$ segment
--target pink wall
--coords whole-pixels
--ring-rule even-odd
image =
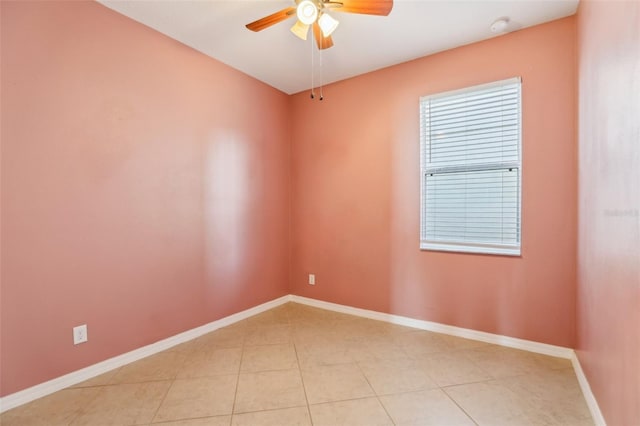
[[[1,6],[2,68],[2,148],[1,395],[6,395],[288,293],[289,155],[288,96],[93,2],[1,2]],[[89,343],[72,346],[72,326],[88,323]]]
[[[577,312],[578,316],[577,353],[607,423],[611,425],[631,425],[640,423],[640,49],[640,2],[603,2],[582,0],[578,11],[579,135],[579,208]]]
[[[311,101],[307,92],[293,96],[292,163],[292,244],[291,289],[294,294],[375,310],[569,347],[574,345],[575,327],[576,237],[575,20],[567,18],[378,71],[328,86],[323,101]],[[419,251],[419,136],[418,101],[420,96],[516,76],[523,77],[523,218],[522,258]],[[307,273],[316,273],[316,286],[307,285]]]

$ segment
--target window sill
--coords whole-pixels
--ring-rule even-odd
[[[460,253],[483,254],[494,255],[511,256],[516,257],[521,256],[521,247],[507,247],[472,245],[464,245],[440,243],[422,242],[420,244],[420,250],[433,251],[455,252]]]

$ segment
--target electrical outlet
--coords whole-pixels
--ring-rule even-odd
[[[73,328],[73,339],[74,345],[76,345],[82,343],[87,342],[88,338],[87,330],[87,326],[88,325],[84,324]]]
[[[315,275],[313,274],[309,274],[308,280],[308,284],[311,285],[315,285]]]

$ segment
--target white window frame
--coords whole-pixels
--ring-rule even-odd
[[[426,250],[517,256],[521,256],[522,223],[521,219],[522,179],[522,85],[520,77],[515,77],[509,79],[421,97],[420,102],[420,161],[421,165],[420,190],[420,250]],[[431,100],[484,90],[500,86],[512,85],[517,83],[518,102],[517,161],[488,161],[483,164],[466,165],[462,164],[439,167],[429,164],[427,150],[429,146],[431,136],[428,128],[428,120],[425,116],[425,103]],[[463,241],[446,240],[431,238],[427,233],[427,203],[427,175],[461,172],[473,172],[489,170],[507,170],[517,169],[517,188],[518,192],[517,203],[517,243],[512,244],[494,243],[489,244],[471,240]]]

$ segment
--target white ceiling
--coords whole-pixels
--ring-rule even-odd
[[[323,80],[326,84],[459,46],[497,36],[490,31],[490,25],[499,17],[510,17],[509,31],[550,21],[574,14],[579,0],[503,0],[497,1],[475,0],[395,0],[393,9],[388,17],[350,14],[336,12],[331,14],[341,23],[333,35],[334,46],[319,53],[309,38],[306,42],[295,37],[289,30],[295,21],[295,17],[257,33],[245,29],[245,24],[294,4],[294,0],[99,0],[102,4],[289,94],[311,88],[312,52],[314,56],[315,86],[319,84],[320,64],[321,59]]]

